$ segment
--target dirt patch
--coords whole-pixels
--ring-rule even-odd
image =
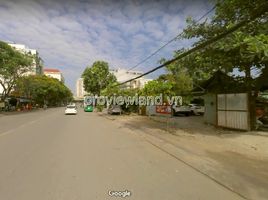
[[[114,116],[114,122],[118,123],[120,127],[127,128],[139,134],[149,134],[160,139],[165,143],[171,144],[181,152],[180,158],[201,171],[222,183],[233,190],[250,199],[268,199],[268,136],[254,135],[254,132],[240,132],[221,129],[216,129],[215,127],[209,126],[203,123],[201,117],[180,117],[172,119],[150,119],[145,116]]]
[[[193,146],[204,149],[208,151],[221,152],[230,151],[235,152],[256,158],[261,159],[268,159],[268,137],[259,135],[254,135],[255,133],[249,132],[233,131],[222,129],[218,129],[212,126],[204,124],[200,117],[180,117],[172,119],[166,123],[162,118],[160,122],[153,118],[151,119],[145,116],[114,116],[114,120],[119,123],[123,127],[129,128],[134,131],[138,130],[153,134],[171,142],[172,143],[176,143],[176,141],[180,141],[180,146],[182,142],[191,148]]]
[[[225,152],[207,152],[209,157],[217,161],[220,165],[220,169],[216,169],[213,173],[216,178],[222,181],[229,183],[230,187],[239,192],[240,193],[244,194],[252,199],[268,199],[268,160],[264,160],[256,159],[235,152],[227,151]]]

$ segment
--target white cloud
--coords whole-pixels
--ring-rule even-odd
[[[173,37],[185,26],[185,17],[191,14],[200,16],[209,8],[206,2],[197,3],[185,1],[141,1],[137,0],[129,1],[113,1],[107,0],[97,1],[75,1],[65,2],[58,0],[50,0],[46,1],[38,0],[21,1],[17,0],[0,0],[0,40],[12,41],[18,43],[23,43],[30,47],[38,50],[47,67],[58,68],[62,71],[65,76],[67,85],[74,89],[76,79],[78,78],[86,66],[91,64],[96,60],[101,59],[107,61],[111,67],[124,67],[129,68],[136,64]],[[173,55],[172,51],[179,47],[177,43],[169,46],[148,62],[142,65],[141,69],[147,69],[146,67],[155,65],[161,57],[169,57]],[[185,45],[188,43],[180,43]]]

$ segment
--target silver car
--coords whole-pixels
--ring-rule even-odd
[[[121,115],[122,114],[122,110],[120,105],[111,105],[108,109],[108,114],[120,114]]]

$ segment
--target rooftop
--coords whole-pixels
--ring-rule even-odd
[[[46,68],[45,70],[44,68],[44,72],[50,72],[59,73],[61,72],[57,69],[50,69]]]

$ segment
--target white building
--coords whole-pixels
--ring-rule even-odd
[[[86,93],[85,89],[84,88],[84,80],[83,78],[79,78],[76,82],[76,97],[81,98],[83,98]]]
[[[142,74],[142,72],[140,71],[128,71],[125,69],[114,69],[109,71],[116,76],[118,82],[121,83],[132,78],[134,78]],[[138,79],[130,82],[126,84],[124,88],[143,88],[146,83],[152,80],[153,79],[147,79],[143,77],[142,77]],[[79,98],[83,98],[87,93],[84,88],[84,83],[83,78],[79,78],[76,82],[76,97]]]
[[[121,83],[128,80],[136,77],[143,74],[143,72],[139,71],[131,71],[124,69],[114,69],[109,71],[113,74],[114,74],[117,79],[118,82]],[[147,79],[144,77],[142,77],[132,81],[125,84],[125,88],[143,88],[146,83],[153,79]]]
[[[43,74],[42,61],[42,59],[40,58],[37,50],[28,48],[28,47],[23,44],[8,43],[8,45],[12,47],[16,50],[24,54],[28,54],[32,56],[33,56],[33,60],[31,68],[28,72],[24,73],[23,75],[27,76],[28,75],[32,75]],[[4,90],[2,86],[0,84],[0,95],[2,95]]]
[[[37,50],[28,48],[28,47],[23,44],[21,44],[9,43],[10,46],[24,54],[29,54],[33,56],[33,60],[32,67],[30,71],[25,73],[25,75],[32,75],[43,74],[42,63],[42,62],[41,58],[40,58]]]
[[[61,70],[55,69],[50,69],[46,68],[48,69],[44,69],[44,75],[45,75],[49,77],[51,77],[57,79],[62,82],[64,83],[64,78],[61,72],[59,71]]]

